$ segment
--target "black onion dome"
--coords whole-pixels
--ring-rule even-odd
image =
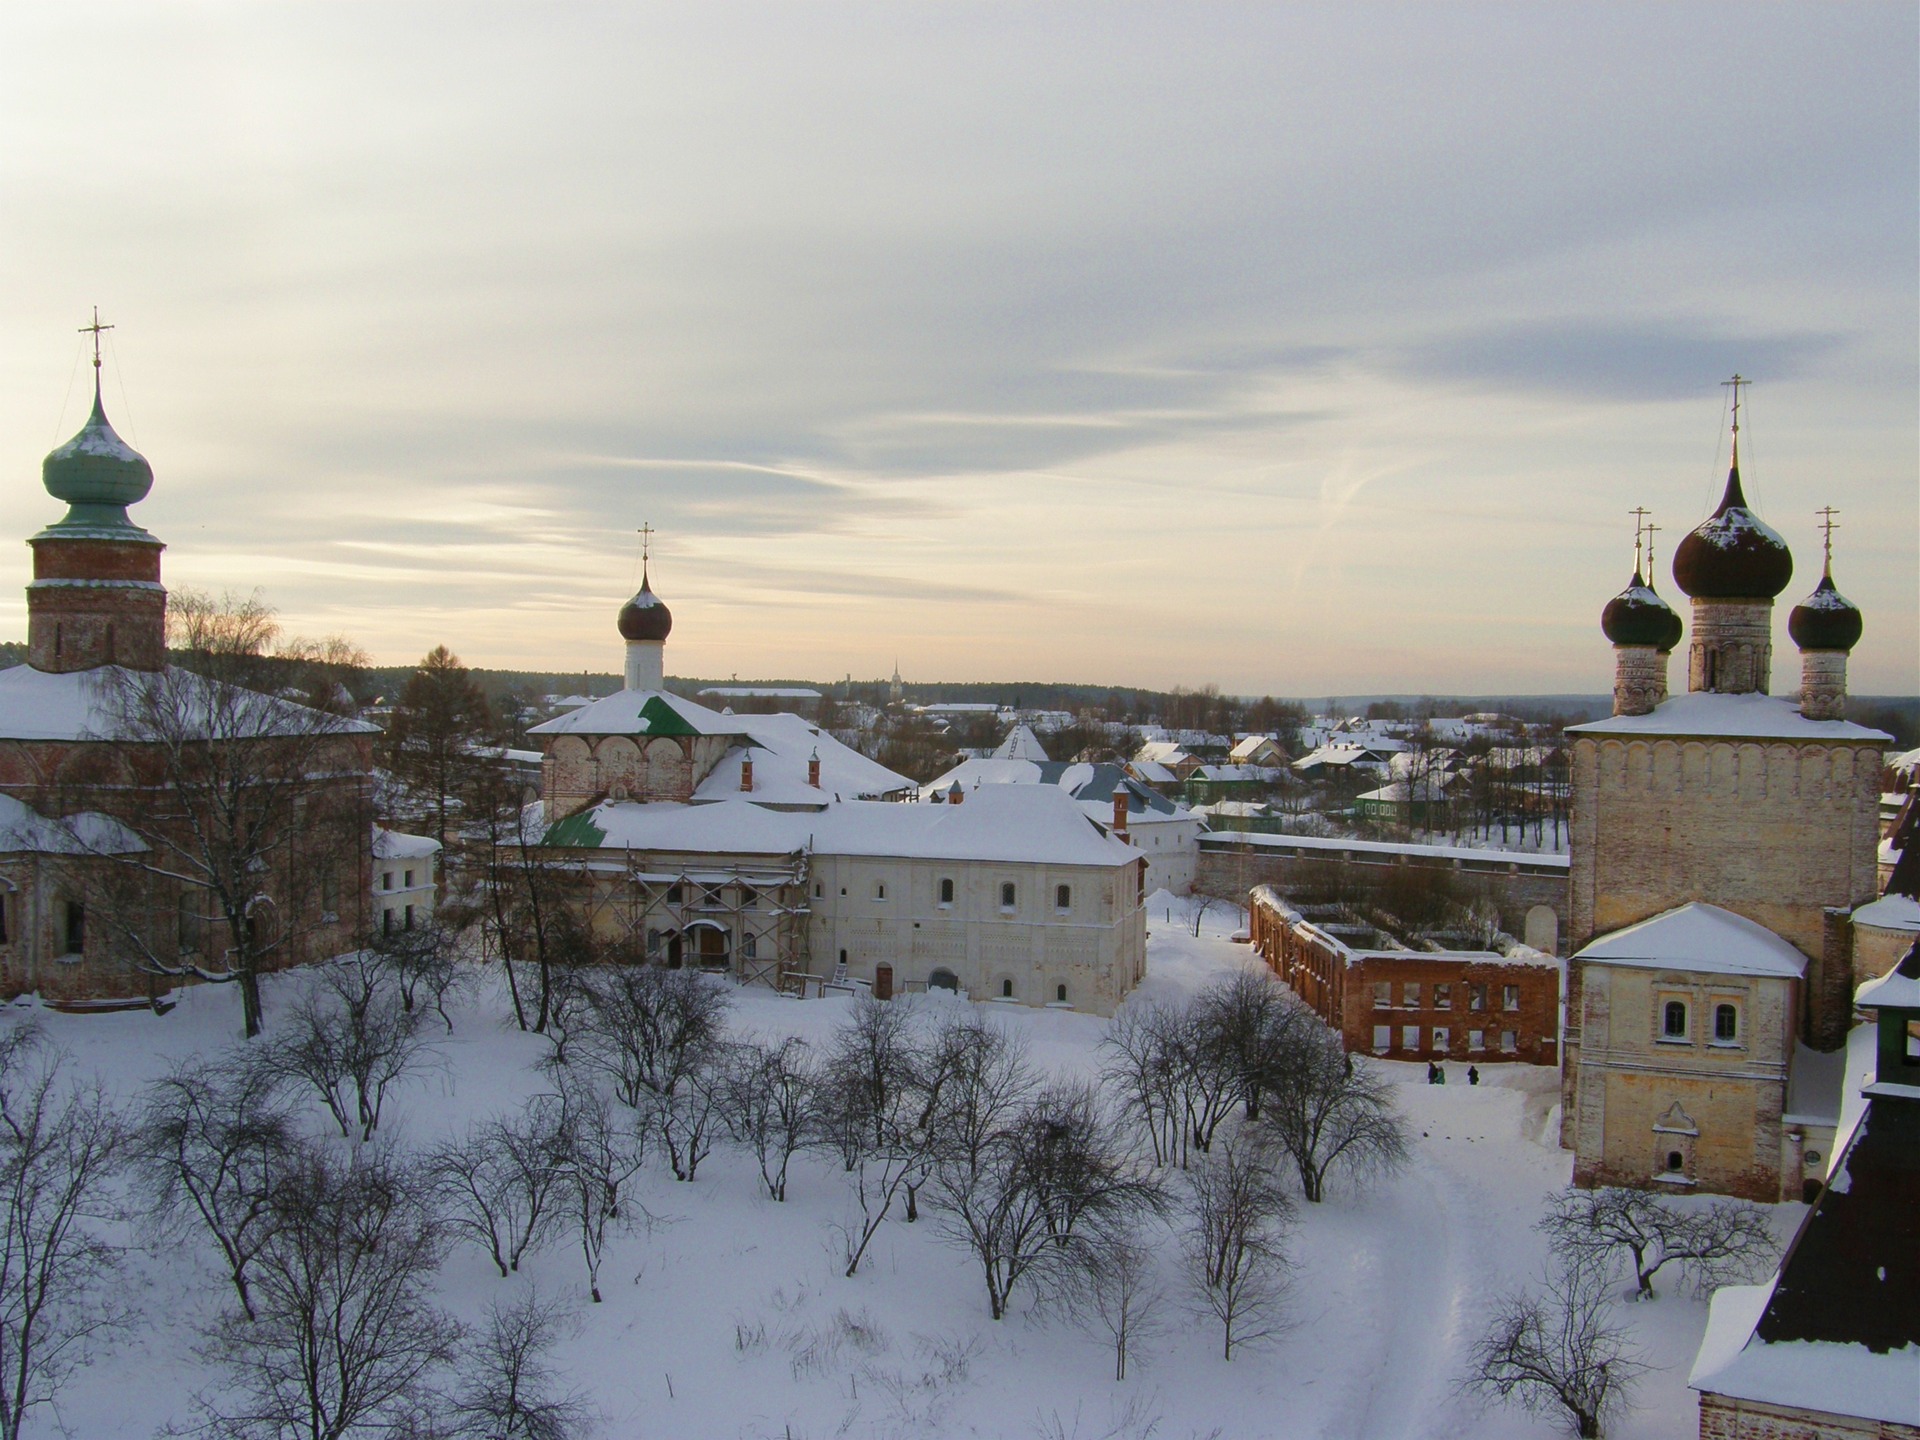
[[[1681,638],[1683,629],[1680,617],[1642,578],[1637,569],[1628,587],[1608,602],[1603,611],[1601,622],[1603,631],[1611,643],[1617,646],[1649,646],[1663,652],[1670,652]]]
[[[653,594],[643,569],[643,581],[639,592],[622,607],[618,617],[618,627],[623,638],[629,641],[649,641],[664,642],[669,636],[672,624],[671,611]]]
[[[1862,636],[1863,618],[1860,609],[1836,590],[1829,574],[1823,574],[1821,581],[1812,594],[1790,612],[1788,624],[1789,635],[1802,651],[1850,651]]]
[[[1736,463],[1730,470],[1725,494],[1714,515],[1682,539],[1673,556],[1673,576],[1680,589],[1691,597],[1705,599],[1773,599],[1792,580],[1792,555],[1783,538],[1768,526],[1746,505]]]

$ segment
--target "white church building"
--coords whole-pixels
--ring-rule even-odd
[[[578,898],[599,935],[630,942],[658,964],[700,966],[791,991],[829,983],[869,987],[878,996],[942,987],[982,999],[1109,1013],[1145,973],[1145,855],[1056,785],[1010,785],[923,801],[912,781],[861,755],[802,717],[715,711],[664,689],[664,645],[673,621],[644,574],[641,590],[619,612],[627,653],[624,689],[532,729],[543,748],[542,847],[579,870]]]

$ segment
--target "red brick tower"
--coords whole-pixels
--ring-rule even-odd
[[[153,484],[150,464],[119,437],[104,415],[96,344],[94,403],[90,418],[79,433],[44,458],[43,483],[51,494],[69,504],[67,515],[28,540],[34,552],[34,578],[27,589],[29,616],[29,665],[42,672],[63,673],[111,665],[156,672],[166,665],[166,594],[159,577],[162,542],[128,518],[127,506],[144,498]]]

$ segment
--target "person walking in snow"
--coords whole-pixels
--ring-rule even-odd
[[[1469,1066],[1468,1077],[1470,1086],[1477,1086],[1480,1082],[1480,1077],[1476,1066]]]
[[[1446,1083],[1446,1074],[1443,1066],[1436,1065],[1435,1070],[1433,1083],[1444,1086]]]
[[[1426,1078],[1429,1085],[1437,1083],[1436,1077],[1438,1072],[1434,1063],[1430,1060],[1428,1065]]]

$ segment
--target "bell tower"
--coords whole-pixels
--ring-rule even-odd
[[[35,576],[27,588],[29,619],[29,664],[37,671],[63,673],[114,665],[155,672],[166,665],[166,593],[159,577],[162,542],[130,519],[126,508],[147,496],[154,480],[149,463],[118,436],[104,414],[100,378],[100,334],[106,330],[95,311],[94,322],[81,331],[93,335],[95,396],[90,417],[80,431],[43,460],[43,483],[50,494],[68,504],[67,514],[31,538]]]

